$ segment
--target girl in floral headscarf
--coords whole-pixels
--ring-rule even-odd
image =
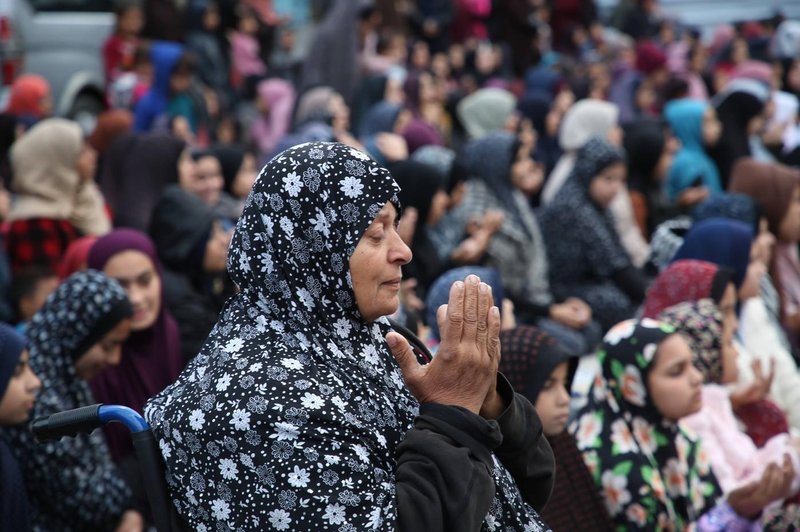
[[[725,385],[736,381],[737,375],[736,360],[737,353],[731,342],[736,320],[725,320],[716,303],[708,298],[698,301],[681,303],[666,310],[658,316],[662,322],[672,325],[687,339],[692,350],[694,366],[703,374],[702,410],[683,419],[680,423],[697,434],[701,439],[710,459],[712,469],[724,493],[760,477],[770,463],[781,464],[787,455],[792,461],[796,471],[800,470],[800,456],[789,433],[774,436],[761,448],[757,448],[751,439],[741,430],[732,410],[731,398]],[[795,475],[792,484],[793,494],[800,486],[800,479]]]
[[[701,393],[702,375],[692,364],[691,352],[685,340],[671,327],[649,319],[623,321],[608,332],[599,355],[601,367],[590,392],[588,402],[578,413],[570,428],[585,462],[602,494],[618,530],[683,530],[695,524],[699,530],[728,530],[737,525],[749,526],[739,513],[752,518],[760,512],[759,504],[749,492],[737,491],[730,495],[727,503],[718,502],[721,491],[710,467],[708,455],[694,438],[679,427],[678,420],[699,410],[702,404]]]

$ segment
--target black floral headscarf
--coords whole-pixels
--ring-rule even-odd
[[[26,426],[7,429],[24,475],[35,529],[50,530],[109,530],[114,528],[125,509],[129,508],[131,494],[127,485],[112,462],[106,441],[101,431],[41,444],[36,442]],[[41,309],[33,316],[27,329],[30,368],[42,380],[42,388],[31,415],[31,419],[95,403],[88,384],[76,375],[74,362],[122,320],[132,315],[132,307],[124,291],[117,282],[94,270],[74,273],[50,295]]]
[[[292,147],[267,163],[248,197],[229,249],[228,271],[242,291],[229,300],[204,346],[175,383],[153,399],[146,407],[146,416],[154,427],[166,463],[172,498],[180,514],[194,530],[240,529],[313,530],[393,530],[396,517],[394,469],[397,447],[417,416],[419,405],[407,388],[383,338],[389,329],[384,317],[369,323],[359,315],[349,272],[349,259],[366,228],[387,202],[397,203],[398,188],[388,171],[359,151],[340,144],[315,142]],[[486,521],[536,531],[535,513],[524,504],[508,472],[495,460],[496,497]]]
[[[694,523],[708,510],[714,506],[721,491],[711,470],[708,456],[698,442],[675,423],[663,417],[653,402],[646,382],[661,343],[676,332],[671,326],[649,319],[625,321],[612,328],[606,335],[600,352],[601,370],[590,391],[588,403],[579,411],[569,429],[575,438],[584,460],[605,500],[608,511],[616,524],[626,529],[661,529],[668,523],[674,524],[674,530],[682,530]]]

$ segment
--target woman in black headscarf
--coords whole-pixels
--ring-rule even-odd
[[[154,428],[171,480],[171,494],[178,512],[193,527],[366,530],[474,530],[484,526],[536,530],[545,529],[533,508],[544,506],[552,484],[552,457],[533,407],[496,374],[495,349],[499,344],[499,311],[490,309],[490,291],[473,276],[453,286],[448,311],[442,311],[443,342],[436,357],[425,368],[418,365],[405,338],[391,331],[384,316],[397,310],[402,265],[411,258],[395,227],[399,217],[398,188],[391,175],[363,153],[338,143],[308,143],[280,153],[263,169],[239,221],[230,247],[229,272],[241,290],[227,303],[205,345],[175,383],[149,402],[145,415]],[[474,344],[478,329],[487,331],[486,339]],[[467,323],[458,314],[476,318]]]
[[[711,155],[719,170],[723,189],[727,189],[733,166],[738,159],[751,156],[749,137],[757,127],[756,120],[760,118],[765,108],[765,101],[754,93],[746,90],[732,90],[721,95],[716,104],[717,114],[722,124],[722,133]]]
[[[215,218],[214,211],[199,198],[177,186],[168,188],[154,209],[150,227],[150,234],[163,267],[165,303],[177,321],[181,339],[181,349],[185,359],[190,359],[198,352],[213,325],[226,298],[234,291],[225,271],[225,264],[232,227],[229,221]]]
[[[404,208],[414,207],[418,215],[411,242],[408,243],[412,250],[413,259],[404,270],[404,276],[418,280],[417,295],[424,299],[426,290],[435,279],[453,265],[440,261],[437,252],[428,236],[429,228],[437,223],[445,212],[449,202],[449,197],[445,189],[446,184],[443,175],[430,165],[412,160],[405,160],[391,166],[391,172],[401,189],[398,196]]]
[[[676,146],[671,135],[667,133],[665,123],[652,119],[645,119],[628,124],[625,129],[624,144],[628,159],[628,187],[635,218],[644,238],[648,241],[659,224],[678,215],[679,211],[669,200],[664,192],[663,182],[670,167]]]

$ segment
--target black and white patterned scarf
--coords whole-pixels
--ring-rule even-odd
[[[265,166],[248,198],[231,243],[227,269],[242,291],[230,299],[201,351],[174,383],[146,405],[146,416],[154,427],[167,467],[170,490],[178,511],[194,530],[274,529],[279,530],[393,530],[396,517],[394,476],[396,448],[411,427],[420,405],[404,385],[402,375],[384,341],[389,325],[383,318],[368,324],[358,312],[349,272],[349,259],[364,231],[387,202],[397,203],[398,188],[388,171],[360,152],[340,144],[315,142],[293,147],[275,157]],[[510,476],[498,463],[497,498],[492,510],[498,523],[513,524],[504,516],[514,508],[526,509]],[[521,519],[534,520],[523,509]]]
[[[102,431],[40,444],[35,441],[27,426],[5,428],[25,478],[35,530],[112,530],[125,510],[130,507],[130,490],[112,462]],[[30,368],[42,380],[42,388],[31,414],[31,419],[95,403],[87,382],[76,376],[74,362],[123,319],[132,315],[132,310],[126,294],[117,282],[94,270],[75,273],[62,283],[33,317],[27,329]]]

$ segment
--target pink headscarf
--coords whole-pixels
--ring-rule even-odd
[[[261,81],[257,87],[257,95],[269,105],[269,110],[261,117],[252,124],[249,134],[257,146],[262,156],[266,156],[272,153],[288,131],[291,124],[292,113],[296,96],[295,90],[290,82],[277,78]]]

